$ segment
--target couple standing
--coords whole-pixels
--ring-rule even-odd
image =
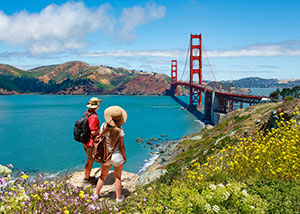
[[[101,135],[104,137],[108,147],[109,151],[113,151],[111,158],[106,162],[101,165],[101,174],[98,180],[95,192],[96,197],[99,197],[100,192],[108,175],[111,165],[113,165],[114,171],[116,194],[116,201],[122,201],[121,192],[121,177],[123,166],[127,160],[125,151],[124,140],[124,132],[121,126],[126,122],[127,118],[127,114],[125,110],[118,106],[112,106],[108,108],[104,111],[104,117],[106,122],[102,124],[99,129],[100,124],[98,116],[96,112],[99,108],[102,101],[96,97],[92,97],[87,104],[88,110],[84,114],[84,116],[90,115],[88,118],[88,122],[91,133],[90,138],[88,142],[83,142],[83,146],[87,156],[87,160],[84,171],[84,183],[94,183],[94,178],[90,177],[90,173],[94,162],[92,155],[94,145],[93,144],[95,137]]]

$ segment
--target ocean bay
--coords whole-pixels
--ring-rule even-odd
[[[80,118],[86,109],[85,105],[91,96],[46,95],[19,95],[15,96],[0,96],[0,163],[3,165],[11,163],[15,166],[16,170],[22,170],[28,173],[56,173],[70,170],[83,169],[86,158],[81,144],[73,140],[73,126],[75,121]],[[169,140],[181,138],[184,135],[195,133],[202,128],[202,124],[191,114],[185,110],[180,110],[181,106],[170,97],[164,96],[115,96],[105,95],[100,97],[103,101],[98,112],[100,123],[104,122],[103,111],[108,107],[112,105],[118,105],[124,108],[128,114],[128,120],[123,127],[125,132],[125,143],[128,161],[123,168],[127,171],[136,173],[146,165],[145,160],[151,159],[150,151],[154,151],[145,143],[138,143],[135,141],[139,136],[144,140],[151,138],[164,138],[159,135],[168,135]],[[100,166],[96,162],[93,167]],[[188,97],[182,97],[183,101]]]

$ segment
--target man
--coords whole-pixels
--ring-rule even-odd
[[[94,162],[94,160],[92,156],[93,148],[93,143],[95,136],[99,135],[99,130],[100,124],[97,113],[96,113],[99,108],[100,104],[103,101],[96,97],[92,97],[86,105],[88,109],[84,114],[84,116],[91,115],[88,117],[88,121],[89,127],[91,131],[90,139],[86,142],[82,142],[85,151],[87,156],[87,160],[84,171],[84,177],[83,182],[85,183],[89,183],[94,184],[97,182],[94,177],[90,177],[90,173]]]

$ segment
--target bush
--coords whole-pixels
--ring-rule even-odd
[[[225,147],[216,154],[207,158],[207,162],[201,165],[199,160],[194,160],[188,172],[188,176],[198,182],[202,180],[210,179],[211,177],[222,176],[220,177],[228,176],[239,180],[251,176],[262,176],[268,178],[279,178],[287,180],[299,180],[300,176],[300,126],[296,119],[299,115],[298,109],[296,108],[293,117],[289,120],[285,120],[285,117],[284,113],[280,113],[280,120],[276,122],[278,127],[267,132],[263,131],[257,131],[253,137],[244,138],[240,139],[240,143],[238,145]]]
[[[130,213],[134,212],[141,213],[264,213],[267,208],[267,202],[263,200],[257,195],[247,193],[246,185],[235,182],[226,184],[228,185],[209,183],[203,183],[197,187],[193,183],[178,181],[170,186],[163,184],[155,184],[145,189],[138,192],[131,197],[125,207],[125,211]]]
[[[261,197],[269,202],[268,211],[270,213],[300,213],[300,186],[298,182],[288,182],[277,180],[272,179],[258,178],[260,179],[249,180],[246,182],[248,185],[248,189],[249,193],[253,194],[257,194],[261,196]]]

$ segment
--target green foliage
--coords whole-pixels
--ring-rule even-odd
[[[239,122],[238,123],[247,119],[250,117],[250,114],[247,115],[239,116],[238,115],[233,118],[237,121],[235,122]]]
[[[283,99],[287,102],[289,102],[294,100],[294,97],[290,96],[288,96]]]
[[[0,76],[0,84],[1,88],[5,89],[9,91],[16,91],[20,93],[24,93],[45,92],[46,84],[42,82],[35,78],[29,77],[23,77],[5,76]]]
[[[287,182],[280,180],[268,179],[261,177],[259,178],[246,180],[248,187],[249,193],[261,195],[260,196],[269,202],[268,213],[300,213],[300,184],[297,182]]]
[[[178,162],[174,162],[176,163],[169,164],[167,167],[167,169],[166,173],[159,178],[158,177],[157,183],[172,184],[178,177],[181,173],[181,169],[182,165]]]
[[[130,77],[123,76],[119,76],[117,77],[116,77],[111,80],[110,81],[110,82],[113,86],[117,86],[121,84],[125,84],[129,82],[132,78],[133,77],[128,76]]]
[[[284,88],[280,91],[281,90],[277,88],[277,90],[273,92],[271,92],[269,96],[270,96],[271,100],[274,100],[275,101],[279,99],[279,96],[282,96],[285,100],[285,98],[289,97],[299,98],[300,96],[300,86],[295,86],[292,88]],[[291,98],[287,98],[289,99]]]
[[[129,197],[126,204],[124,204],[124,210],[129,213],[135,212],[140,213],[264,213],[267,208],[267,202],[261,199],[257,194],[247,194],[246,185],[234,182],[226,185],[220,184],[215,185],[214,183],[203,183],[197,187],[193,182],[179,180],[170,185],[156,183],[151,186],[141,190]]]

